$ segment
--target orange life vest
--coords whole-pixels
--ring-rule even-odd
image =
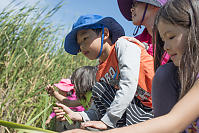
[[[138,43],[137,45],[141,50],[140,64],[139,77],[137,90],[135,96],[146,106],[152,108],[151,90],[152,86],[152,81],[154,74],[154,70],[153,57],[147,53],[145,47],[141,46]],[[111,51],[105,62],[104,62],[98,66],[98,71],[96,75],[97,82],[98,81],[103,81],[109,83],[111,79],[115,78],[119,80],[119,75],[120,71],[119,70],[117,56],[115,48],[115,44],[114,44],[111,49]],[[131,45],[136,45],[135,43]]]

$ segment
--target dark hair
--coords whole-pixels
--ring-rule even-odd
[[[185,51],[184,51],[179,67],[179,74],[181,86],[180,98],[182,98],[191,88],[195,82],[196,80],[197,75],[199,71],[199,0],[169,0],[159,11],[156,18],[153,31],[153,37],[154,35],[153,41],[155,52],[155,63],[154,61],[155,70],[159,67],[164,53],[164,43],[161,38],[157,27],[158,23],[160,19],[161,18],[168,22],[169,23],[187,28],[189,31],[187,38],[187,45],[184,46]]]
[[[96,82],[96,77],[97,67],[95,66],[82,66],[84,67],[77,68],[73,73],[71,77],[71,81],[74,85],[74,86],[76,93],[77,97],[80,99],[86,99],[85,94],[87,93],[85,92],[91,91],[91,89],[94,85]]]
[[[99,28],[95,29],[91,29],[98,35],[102,32],[102,28]],[[109,31],[109,38],[112,42],[112,34],[110,30]]]
[[[96,29],[92,29],[98,36],[102,30],[102,28],[98,28]]]

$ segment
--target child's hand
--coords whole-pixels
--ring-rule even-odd
[[[46,125],[50,123],[51,119],[48,118],[45,123]]]
[[[59,103],[60,104],[56,103],[57,107],[53,107],[53,112],[57,113],[56,114],[56,118],[62,121],[66,121],[66,118],[64,116],[65,114],[69,115],[67,116],[70,117],[71,120],[76,121],[82,121],[82,116],[77,112],[72,111],[70,108],[64,105]]]
[[[52,87],[54,86],[48,85],[45,89],[49,95],[54,96],[55,89]]]
[[[83,128],[83,129],[87,127],[90,127],[98,129],[105,130],[108,128],[106,124],[101,121],[90,121],[82,123],[81,124],[81,128]]]

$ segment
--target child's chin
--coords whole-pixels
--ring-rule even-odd
[[[90,60],[95,60],[97,58],[89,57],[88,56],[86,57]]]
[[[180,64],[180,62],[178,61],[173,61],[173,62],[175,66],[179,66]]]

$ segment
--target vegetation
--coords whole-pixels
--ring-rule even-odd
[[[31,121],[31,126],[46,128],[45,125],[45,121],[52,110],[45,111],[39,118],[33,120],[34,117],[50,105],[55,99],[50,98],[45,91],[45,87],[49,84],[53,84],[59,82],[61,78],[68,78],[77,67],[85,65],[94,65],[97,63],[88,60],[80,54],[77,56],[68,55],[64,50],[63,45],[64,36],[63,38],[58,35],[63,34],[63,26],[54,26],[50,24],[50,19],[55,12],[60,8],[62,3],[58,3],[52,10],[47,9],[40,9],[36,8],[36,4],[34,7],[24,6],[22,8],[13,10],[8,7],[0,13],[0,84],[0,118],[1,120],[13,122],[21,124],[25,124]],[[1,127],[0,132],[9,132],[10,129]],[[53,129],[52,125],[50,129]]]

